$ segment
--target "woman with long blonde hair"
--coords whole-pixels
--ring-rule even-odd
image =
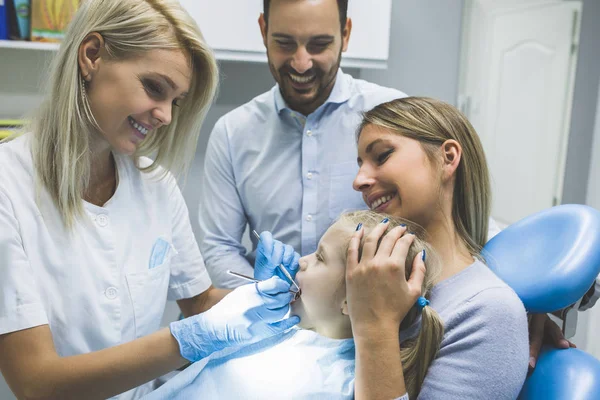
[[[481,251],[486,242],[491,201],[489,175],[482,145],[471,124],[455,107],[430,98],[408,97],[381,104],[366,113],[358,130],[358,173],[354,181],[355,190],[360,191],[366,204],[375,211],[409,219],[420,225],[428,234],[427,239],[440,257],[442,268],[438,279],[430,294],[430,307],[438,313],[446,329],[437,356],[419,382],[420,390],[417,396],[407,375],[406,362],[401,356],[412,334],[402,329],[401,323],[421,293],[420,276],[407,278],[402,272],[402,263],[394,259],[394,251],[374,251],[358,255],[359,240],[377,244],[384,230],[383,226],[366,234],[359,228],[349,248],[347,272],[347,295],[357,353],[356,399],[386,398],[459,399],[512,399],[517,397],[527,373],[529,357],[527,318],[523,305],[515,293],[488,269]],[[381,248],[394,249],[398,234],[383,236]]]
[[[152,389],[151,380],[230,345],[246,344],[275,334],[297,323],[298,317],[284,319],[292,296],[287,283],[277,277],[227,293],[212,287],[189,222],[187,208],[174,177],[185,172],[193,158],[203,118],[214,97],[218,82],[217,64],[196,23],[176,0],[84,0],[74,17],[52,65],[46,99],[24,134],[0,146],[0,360],[0,371],[18,398],[73,399],[137,398]],[[177,301],[186,319],[172,323],[169,329],[158,330],[167,298]]]

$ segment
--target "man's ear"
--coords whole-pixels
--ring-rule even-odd
[[[441,146],[442,157],[443,179],[448,180],[454,176],[460,162],[462,155],[462,147],[456,140],[450,139],[444,142]]]
[[[261,13],[258,19],[258,23],[260,28],[264,46],[267,47],[267,23],[265,19],[264,18],[264,13]]]
[[[92,32],[83,40],[79,48],[78,55],[78,62],[82,75],[86,81],[90,81],[95,73],[97,72],[101,58],[100,56],[102,48],[104,47],[104,41],[103,36],[96,32]]]
[[[346,299],[344,299],[341,306],[341,313],[344,315],[349,316],[348,308],[348,304]]]
[[[352,29],[352,22],[351,18],[346,18],[346,23],[343,30],[342,31],[342,52],[346,52],[348,47],[350,37]]]

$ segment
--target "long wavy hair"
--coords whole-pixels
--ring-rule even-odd
[[[416,336],[402,342],[400,358],[402,363],[405,385],[410,398],[417,398],[429,367],[437,355],[444,333],[443,322],[435,310],[428,305],[421,310],[414,306],[405,317],[398,329],[407,329],[421,318],[420,330]],[[379,213],[369,210],[362,210],[342,214],[335,224],[346,231],[349,239],[354,232],[358,223],[362,223],[365,230],[359,250],[360,257],[365,239],[369,232],[379,224],[384,217],[388,217],[389,221],[386,233],[401,224],[407,225],[407,230],[415,233],[415,238],[409,249],[405,264],[406,280],[410,277],[414,259],[424,248],[426,252],[426,271],[421,293],[425,298],[429,298],[429,294],[441,272],[441,263],[435,251],[426,239],[426,232],[419,226],[411,221],[396,217]],[[347,256],[347,247],[343,253]]]
[[[168,173],[179,175],[186,173],[193,160],[202,123],[216,93],[219,79],[217,63],[211,50],[206,44],[197,24],[176,0],[85,0],[81,5],[70,24],[59,50],[52,63],[46,98],[32,119],[28,131],[33,132],[32,153],[36,172],[37,184],[47,189],[67,227],[71,227],[77,217],[83,215],[83,196],[89,183],[91,157],[90,136],[99,129],[90,108],[78,63],[78,50],[81,44],[90,33],[97,32],[104,38],[106,52],[110,60],[116,61],[140,57],[152,49],[182,50],[190,57],[193,71],[190,90],[180,107],[173,109],[171,123],[148,134],[133,156],[137,166],[140,156],[152,156],[154,162],[140,169],[148,172],[163,166],[161,177]]]
[[[481,250],[486,243],[491,205],[491,188],[488,168],[482,144],[476,132],[465,116],[453,106],[435,99],[420,97],[406,97],[381,104],[366,112],[357,131],[357,137],[368,124],[381,127],[403,136],[419,141],[430,161],[434,162],[438,157],[441,145],[447,140],[452,139],[458,142],[462,148],[462,156],[455,173],[456,177],[453,195],[452,217],[457,233],[473,257],[480,257]]]

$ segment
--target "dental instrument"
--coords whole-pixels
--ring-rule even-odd
[[[279,264],[278,266],[282,272],[291,283],[296,287],[296,291],[299,293],[300,292],[300,288],[299,287],[290,274],[287,270],[283,265],[284,264]],[[256,238],[260,241],[260,235],[254,230],[252,230],[252,232]]]
[[[247,276],[243,274],[239,273],[229,270],[227,270],[228,275],[229,274],[248,281],[256,283],[261,282],[260,280]],[[299,297],[301,292],[300,290],[296,291],[292,290],[289,290],[289,292],[294,293],[294,300],[297,300]]]
[[[261,281],[259,280],[245,275],[229,270],[227,270],[227,273],[234,276],[244,279],[251,282],[255,282],[256,283]]]

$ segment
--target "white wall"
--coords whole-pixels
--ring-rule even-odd
[[[388,70],[361,70],[361,78],[369,81],[401,90],[409,95],[434,97],[456,105],[458,86],[458,74],[461,38],[461,31],[463,0],[394,0],[392,6],[391,33],[388,66]]]
[[[592,147],[592,153],[589,174],[589,180],[587,194],[587,204],[599,210],[600,210],[600,101],[597,101],[597,107],[593,142]],[[600,83],[598,86],[598,99],[600,99]]]
[[[581,33],[573,99],[573,105],[565,171],[562,200],[563,204],[576,203],[585,203],[588,186],[588,176],[590,164],[594,126],[598,97],[597,86],[600,80],[600,31],[600,0],[582,0],[583,6],[582,10]]]
[[[575,83],[569,140],[562,200],[564,204],[573,203],[587,204],[600,210],[600,55],[599,49],[600,26],[597,22],[600,18],[600,2],[596,0],[583,0],[580,43]],[[573,340],[581,349],[590,353],[600,360],[600,345],[597,338],[597,333],[600,328],[600,303],[594,308],[578,315],[577,334]]]
[[[600,305],[598,302],[595,308],[579,314],[578,330],[574,340],[576,344],[600,360],[600,343],[598,340],[598,333],[600,330]],[[593,139],[591,159],[589,174],[589,181],[587,191],[587,200],[586,204],[600,210],[600,101],[598,101],[597,106]],[[600,100],[600,83],[598,86],[598,97]]]

